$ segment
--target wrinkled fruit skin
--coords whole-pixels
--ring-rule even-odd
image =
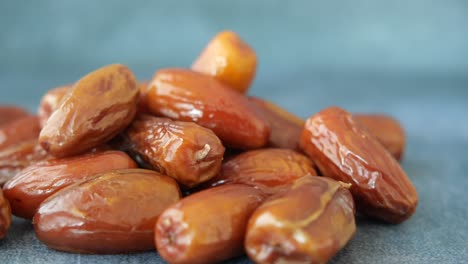
[[[1,187],[0,189],[0,239],[3,239],[6,235],[11,223],[11,210],[8,202],[5,198],[3,194]]]
[[[336,181],[322,177],[314,177],[308,176],[300,179],[286,192],[273,196],[255,211],[249,221],[245,241],[246,252],[251,259],[257,263],[325,263],[335,255],[352,237],[356,230],[353,199],[349,190]]]
[[[58,158],[34,164],[24,169],[11,179],[4,185],[4,194],[11,204],[13,214],[20,217],[27,218],[32,218],[36,212],[41,202],[58,191],[74,183],[88,179],[96,174],[108,172],[119,169],[124,169],[137,168],[137,164],[124,152],[116,151],[107,151],[103,152],[85,154],[68,158]]]
[[[224,31],[217,34],[208,44],[199,56],[192,66],[192,70],[212,76],[221,81],[240,93],[246,93],[255,76],[257,64],[257,58],[254,50],[235,33],[230,31]]]
[[[59,157],[64,157],[82,153],[109,140],[130,124],[135,115],[137,107],[138,91],[135,78],[130,70],[122,65],[115,64],[104,67],[90,73],[73,85],[70,92],[65,95],[58,108],[54,111],[41,131],[39,141],[43,148],[53,155]]]
[[[307,175],[317,175],[312,162],[308,157],[290,149],[272,149],[264,149],[248,151],[240,154],[223,163],[220,173],[216,177],[209,181],[208,186],[212,187],[229,183],[240,183],[249,185],[257,188],[267,195],[271,195],[276,193],[287,187],[297,179]]]
[[[158,252],[168,263],[179,264],[216,263],[242,254],[245,230],[248,219],[253,211],[257,208],[264,199],[260,191],[252,187],[238,184],[230,184],[208,189],[194,194],[185,198],[170,207],[163,212],[157,222],[155,229],[155,238]]]
[[[9,122],[1,127],[0,128],[0,151],[6,150],[7,148],[26,141],[37,139],[40,129],[38,117],[34,116],[26,116]]]
[[[220,168],[225,149],[217,136],[210,130],[191,122],[173,121],[167,118],[162,118],[145,115],[146,116],[139,116],[123,134],[124,142],[124,149],[137,154],[145,161],[158,171],[175,179],[181,184],[187,187],[192,187],[202,182],[209,180],[217,174]]]
[[[210,76],[183,69],[165,69],[158,71],[155,75],[148,88],[147,99],[147,105],[151,113],[168,117],[175,120],[192,121],[200,125],[213,130],[226,146],[244,149],[260,148],[267,144],[270,132],[269,125],[255,110],[249,101],[242,95],[236,92]]]
[[[22,108],[17,106],[7,105],[0,105],[0,127],[12,121],[28,116],[29,114],[26,110]]]
[[[3,150],[0,150],[0,186],[3,186],[3,184],[13,177],[20,171],[26,167],[37,162],[53,158],[38,144],[37,139],[34,139],[16,144]]]
[[[43,128],[51,114],[59,107],[61,101],[66,94],[66,93],[70,91],[72,86],[68,85],[69,86],[63,86],[52,89],[47,92],[41,99],[38,110],[38,115],[41,129]]]
[[[308,119],[302,134],[300,143],[301,147],[314,161],[323,175],[343,182],[352,184],[351,189],[358,210],[364,214],[391,223],[399,223],[409,218],[415,211],[418,201],[418,196],[416,190],[397,161],[391,155],[372,135],[355,120],[349,112],[337,107],[331,107],[323,110]]]
[[[63,251],[83,253],[112,254],[149,250],[154,248],[154,226],[158,217],[164,209],[180,199],[180,191],[175,181],[154,171],[139,169],[130,169],[105,173],[83,182],[72,185],[47,198],[41,205],[33,220],[34,226],[38,239],[45,243],[48,247]]]
[[[401,160],[404,152],[405,146],[405,133],[402,127],[399,122],[395,119],[389,116],[381,114],[354,114],[354,118],[363,126],[367,129],[369,133],[375,137],[397,160]]]
[[[270,147],[283,148],[287,148],[295,150],[299,150],[299,141],[305,121],[275,104],[263,99],[255,97],[249,97],[249,101],[254,105],[257,110],[269,123],[271,131],[268,144]]]

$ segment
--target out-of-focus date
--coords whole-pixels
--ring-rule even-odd
[[[6,235],[11,223],[11,210],[8,202],[5,198],[3,194],[1,187],[0,189],[0,239],[3,239]]]

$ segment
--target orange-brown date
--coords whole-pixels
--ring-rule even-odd
[[[51,156],[41,148],[36,139],[26,141],[16,144],[5,149],[0,151],[0,186],[3,186],[4,183],[16,175],[20,171],[24,168],[28,166],[37,162],[51,158]]]
[[[11,210],[9,205],[8,200],[6,200],[4,196],[1,187],[0,190],[0,239],[3,239],[6,235],[11,223]]]
[[[362,213],[390,223],[399,223],[409,218],[415,211],[418,201],[418,196],[415,188],[399,164],[383,146],[364,128],[357,122],[349,112],[337,107],[331,107],[323,110],[309,118],[302,133],[300,145],[303,150],[312,158],[322,174],[340,181],[352,184],[351,189],[358,210]]]
[[[147,99],[147,105],[151,113],[168,117],[175,120],[192,121],[213,130],[226,146],[244,149],[260,148],[267,144],[270,132],[269,125],[255,110],[247,98],[231,89],[217,80],[210,76],[184,69],[166,69],[158,71],[155,75],[148,88]]]
[[[62,99],[66,94],[66,93],[70,91],[72,86],[68,85],[69,86],[63,86],[55,88],[50,90],[42,97],[37,111],[41,129],[45,125],[48,119],[53,112],[58,108],[60,103]]]
[[[154,227],[157,219],[163,210],[180,199],[180,190],[174,180],[157,172],[140,169],[129,169],[105,173],[79,183],[74,184],[56,193],[45,200],[40,206],[38,211],[35,215],[33,221],[37,237],[49,247],[58,250],[72,252],[105,254],[124,253],[154,249]]]
[[[299,147],[299,140],[305,121],[275,104],[264,99],[253,97],[249,97],[249,99],[256,108],[259,113],[268,121],[271,129],[268,146],[282,148],[287,148],[297,150]]]
[[[387,115],[381,114],[353,114],[354,118],[363,126],[367,129],[369,133],[375,137],[397,160],[401,160],[404,151],[405,145],[405,133],[402,127],[397,120]]]
[[[242,254],[245,230],[248,219],[253,211],[260,205],[264,198],[260,191],[250,186],[238,184],[229,184],[201,191],[185,198],[165,210],[159,218],[155,227],[155,239],[158,252],[168,263],[179,264],[216,263]]]
[[[331,179],[307,176],[297,180],[289,190],[273,196],[256,210],[251,217],[248,224],[245,241],[245,248],[248,255],[255,263],[325,263],[333,257],[352,237],[356,231],[354,202],[350,191],[340,183]]]
[[[142,115],[137,117],[130,126],[123,134],[123,149],[137,154],[155,169],[166,175],[174,178],[181,184],[187,187],[192,187],[202,182],[209,180],[217,174],[220,168],[225,149],[217,136],[210,130],[192,122],[174,121],[167,118],[163,118],[146,115]]]
[[[23,142],[35,139],[38,137],[40,130],[38,116],[25,116],[10,122],[0,127],[0,151],[6,150],[7,148]]]
[[[224,31],[217,34],[208,44],[193,64],[191,68],[195,71],[213,76],[226,84],[235,90],[241,93],[246,93],[255,76],[257,64],[257,58],[254,50],[235,33],[230,31]]]
[[[147,101],[146,99],[147,91],[147,90],[149,83],[148,81],[139,81],[138,84],[139,93],[138,104],[137,114],[146,114],[148,113],[148,109],[146,105]]]
[[[20,217],[27,218],[32,218],[37,210],[41,202],[58,191],[72,184],[89,178],[97,174],[108,172],[119,169],[124,169],[137,168],[136,164],[128,155],[123,152],[117,151],[103,151],[105,152],[92,153],[66,158],[62,158],[52,159],[34,164],[27,167],[21,171],[6,183],[3,188],[5,197],[9,200],[11,205],[13,214]]]
[[[297,179],[309,174],[312,175],[317,175],[312,162],[308,157],[295,151],[288,149],[264,149],[248,151],[237,155],[222,164],[220,173],[214,178],[208,182],[207,186],[216,186],[229,183],[240,183],[249,185],[257,188],[267,195],[272,195],[286,188]]]
[[[138,90],[135,78],[130,70],[123,65],[115,64],[98,69],[81,78],[62,99],[60,104],[47,121],[40,134],[39,141],[43,148],[53,155],[59,157],[63,157],[81,153],[106,142],[123,130],[134,118],[137,108]]]
[[[0,105],[0,127],[10,122],[29,115],[28,111],[20,107],[11,105]]]

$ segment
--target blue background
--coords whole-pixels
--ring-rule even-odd
[[[357,236],[331,263],[462,263],[468,260],[468,174],[468,52],[468,1],[460,0],[433,1],[429,0],[398,1],[368,0],[342,1],[140,1],[45,1],[0,1],[0,104],[19,104],[35,112],[42,94],[51,88],[73,82],[88,72],[104,65],[118,62],[128,65],[140,79],[149,79],[157,69],[170,66],[188,67],[215,33],[226,28],[236,31],[256,50],[259,60],[258,75],[249,93],[272,100],[304,118],[328,105],[338,105],[354,112],[386,112],[401,120],[407,132],[408,144],[403,166],[415,184],[420,196],[420,204],[414,217],[402,225],[392,226],[360,219]],[[0,263],[120,263],[157,263],[161,261],[156,253],[113,256],[93,256],[68,254],[49,250],[35,239],[30,223],[16,218],[8,238],[0,243]],[[248,262],[241,258],[231,263]]]

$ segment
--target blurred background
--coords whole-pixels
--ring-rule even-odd
[[[207,43],[217,32],[227,29],[235,31],[256,50],[259,62],[258,73],[249,93],[273,101],[304,118],[330,105],[338,105],[354,112],[384,112],[393,115],[403,123],[408,135],[408,148],[403,166],[417,186],[421,201],[416,214],[409,223],[390,228],[373,223],[362,223],[354,242],[338,256],[336,263],[414,263],[462,263],[468,256],[466,245],[468,211],[466,194],[468,162],[466,152],[468,142],[468,0],[397,0],[393,1],[377,0],[332,1],[305,0],[283,1],[274,0],[200,1],[130,1],[116,0],[86,1],[42,0],[38,1],[0,1],[0,104],[19,104],[35,112],[41,96],[49,89],[74,82],[92,70],[111,63],[123,63],[130,67],[140,80],[149,80],[156,70],[165,67],[189,67]],[[50,256],[46,255],[35,259],[48,261]],[[71,255],[64,255],[64,259],[76,257]]]

